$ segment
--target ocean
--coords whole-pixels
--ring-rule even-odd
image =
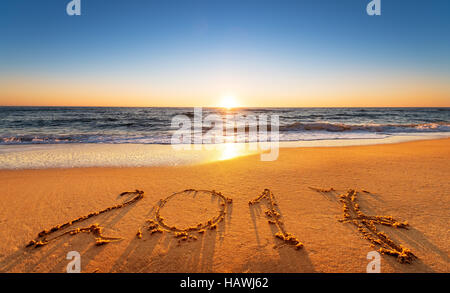
[[[193,119],[194,108],[118,108],[96,107],[0,107],[0,145],[57,144],[130,144],[170,144],[172,135],[178,129],[172,125],[172,118],[180,114]],[[221,118],[231,115],[239,114],[244,116],[279,115],[279,141],[301,141],[355,139],[377,139],[404,135],[424,136],[432,134],[446,136],[450,136],[450,108],[243,108],[231,110],[216,108],[203,108],[203,117],[213,114]],[[248,136],[239,138],[237,142],[253,142]],[[202,132],[208,131],[208,127],[203,127]]]

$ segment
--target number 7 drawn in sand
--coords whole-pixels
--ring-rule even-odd
[[[358,191],[350,189],[344,194],[339,195],[339,200],[343,205],[343,218],[338,221],[345,223],[353,223],[364,239],[369,240],[373,246],[378,246],[380,254],[385,254],[397,257],[397,260],[401,263],[410,263],[417,258],[410,250],[396,243],[387,236],[384,232],[378,231],[376,224],[378,224],[398,228],[408,229],[408,223],[395,220],[392,216],[368,216],[361,211],[357,199]],[[336,190],[332,188],[328,189],[321,189],[310,187],[313,190],[322,193],[328,193]],[[364,194],[369,192],[363,190]]]

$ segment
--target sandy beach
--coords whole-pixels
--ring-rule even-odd
[[[450,266],[450,213],[450,139],[442,139],[369,146],[293,148],[282,148],[276,161],[262,163],[258,154],[228,160],[190,166],[125,168],[85,168],[0,171],[1,198],[0,213],[0,272],[65,272],[68,261],[65,257],[69,251],[78,251],[81,255],[82,272],[347,272],[364,273],[369,262],[366,258],[368,252],[375,250],[351,223],[341,223],[343,208],[337,197],[349,189],[366,190],[358,195],[360,210],[369,215],[390,216],[409,223],[409,229],[379,226],[392,240],[411,250],[418,257],[410,264],[399,263],[394,256],[382,255],[381,272],[449,272]],[[227,213],[216,229],[208,229],[203,233],[192,232],[198,238],[181,242],[169,232],[150,234],[146,222],[155,212],[158,202],[175,192],[191,189],[214,190],[233,200],[226,208]],[[24,246],[41,231],[68,221],[121,203],[131,197],[119,196],[123,191],[144,190],[144,198],[122,208],[103,213],[76,224],[67,229],[88,226],[96,222],[104,228],[104,235],[122,240],[96,247],[94,236],[87,233],[65,235],[38,248]],[[160,213],[168,223],[177,227],[188,227],[215,217],[221,207],[217,200],[207,196],[193,196],[187,194],[169,200]],[[266,187],[273,192],[286,230],[296,236],[305,246],[298,250],[290,245],[280,245],[281,241],[274,236],[277,230],[268,220],[264,212],[268,207],[262,202],[249,206],[248,202],[259,196]],[[321,193],[308,188],[332,188],[337,191]],[[142,238],[135,236],[140,229]]]

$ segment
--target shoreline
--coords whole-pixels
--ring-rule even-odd
[[[64,272],[68,261],[65,257],[69,251],[79,251],[82,258],[82,272],[331,272],[365,272],[368,262],[366,255],[377,248],[361,236],[351,223],[340,223],[342,208],[337,197],[349,189],[366,190],[371,194],[360,193],[359,198],[360,210],[369,215],[392,216],[400,221],[409,221],[409,230],[380,226],[394,241],[411,250],[419,258],[410,264],[400,264],[393,256],[381,255],[381,272],[448,272],[450,236],[448,230],[449,214],[450,138],[394,144],[350,147],[308,148],[283,148],[277,161],[261,162],[258,156],[249,156],[197,165],[129,168],[80,168],[33,170],[0,170],[0,183],[3,187],[2,202],[7,203],[0,206],[0,272]],[[217,229],[194,235],[199,239],[180,244],[177,238],[167,232],[151,235],[145,226],[159,200],[172,194],[190,188],[219,191],[233,200],[231,207]],[[97,247],[93,235],[64,236],[45,246],[33,249],[23,247],[40,232],[78,217],[121,203],[120,192],[142,190],[146,193],[142,200],[126,208],[106,213],[85,222],[75,228],[97,223],[104,228],[104,234],[122,240]],[[209,198],[180,197],[169,202],[162,212],[169,224],[177,226],[193,225],[216,215],[217,208]],[[298,251],[288,246],[280,246],[280,242],[264,214],[266,206],[263,202],[250,206],[248,202],[255,199],[265,188],[269,188],[275,196],[286,230],[296,236],[305,246]],[[308,187],[336,189],[335,193],[319,193]],[[142,240],[135,237],[139,228],[142,232]]]
[[[123,168],[169,166],[189,166],[227,160],[252,155],[256,155],[264,153],[256,143],[227,143],[221,144],[200,145],[198,150],[196,145],[180,145],[144,144],[42,144],[20,145],[0,145],[0,170],[23,170],[32,169],[36,170],[49,169],[88,168]],[[322,148],[345,147],[379,145],[405,143],[417,141],[437,140],[448,139],[450,134],[440,134],[393,136],[388,138],[370,139],[346,139],[302,141],[280,141],[272,146],[281,148]]]

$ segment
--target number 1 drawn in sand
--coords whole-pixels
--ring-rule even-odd
[[[285,244],[292,245],[297,249],[301,249],[304,245],[292,234],[287,232],[284,227],[284,223],[280,220],[281,216],[279,212],[276,209],[277,204],[275,198],[273,194],[269,189],[265,189],[258,197],[248,202],[250,206],[260,202],[260,201],[264,199],[268,208],[265,212],[266,216],[269,218],[268,223],[274,225],[276,225],[279,231],[274,236],[284,241]]]

